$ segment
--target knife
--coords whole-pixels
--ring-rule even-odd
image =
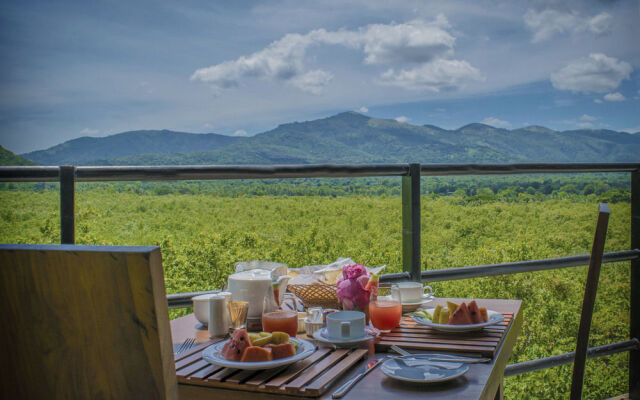
[[[343,397],[355,384],[384,361],[390,357],[388,356],[379,359],[372,363],[369,363],[365,371],[357,375],[353,378],[346,382],[335,391],[332,395],[332,399],[338,399]]]

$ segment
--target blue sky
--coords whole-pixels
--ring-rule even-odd
[[[586,128],[640,131],[640,3],[636,1],[398,1],[355,0],[341,1],[285,1],[254,2],[194,1],[98,1],[92,2],[4,1],[0,5],[0,145],[18,153],[41,149],[81,136],[102,136],[137,129],[167,129],[190,132],[213,132],[231,135],[251,135],[274,128],[278,124],[324,117],[354,109],[372,117],[393,118],[412,124],[431,124],[451,129],[475,122],[513,129],[528,125],[541,125],[560,130]]]

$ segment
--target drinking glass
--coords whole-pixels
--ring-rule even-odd
[[[369,315],[371,323],[374,327],[382,332],[387,332],[399,325],[402,315],[402,303],[400,289],[396,284],[389,287],[381,287],[376,290],[372,290],[369,305]]]
[[[272,296],[267,295],[264,300],[263,304],[262,323],[262,329],[266,332],[271,332],[278,331],[287,333],[291,337],[295,337],[298,329],[298,314],[296,311],[286,310],[281,307],[277,306]]]
[[[248,306],[248,302],[244,301],[229,301],[228,304],[229,314],[231,325],[231,330],[240,329],[245,329],[247,322]]]

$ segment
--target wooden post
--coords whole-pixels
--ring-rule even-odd
[[[640,340],[640,260],[635,259],[630,262],[630,338],[636,338]],[[631,173],[631,249],[640,249],[640,171],[636,170]],[[630,398],[640,398],[640,350],[632,349],[629,355],[629,392]]]
[[[410,164],[409,169],[409,176],[402,176],[402,218],[403,270],[409,272],[413,281],[421,281],[421,263],[420,240],[421,229],[420,222],[421,215],[420,200],[420,164]]]
[[[61,244],[75,244],[75,221],[74,217],[75,199],[75,177],[76,171],[74,166],[60,166],[59,179],[60,177],[60,207],[61,229]]]

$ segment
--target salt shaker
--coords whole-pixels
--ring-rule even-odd
[[[226,335],[228,331],[228,318],[224,317],[227,315],[226,299],[225,296],[219,295],[214,295],[209,298],[209,317],[208,330],[210,337],[218,337]]]

